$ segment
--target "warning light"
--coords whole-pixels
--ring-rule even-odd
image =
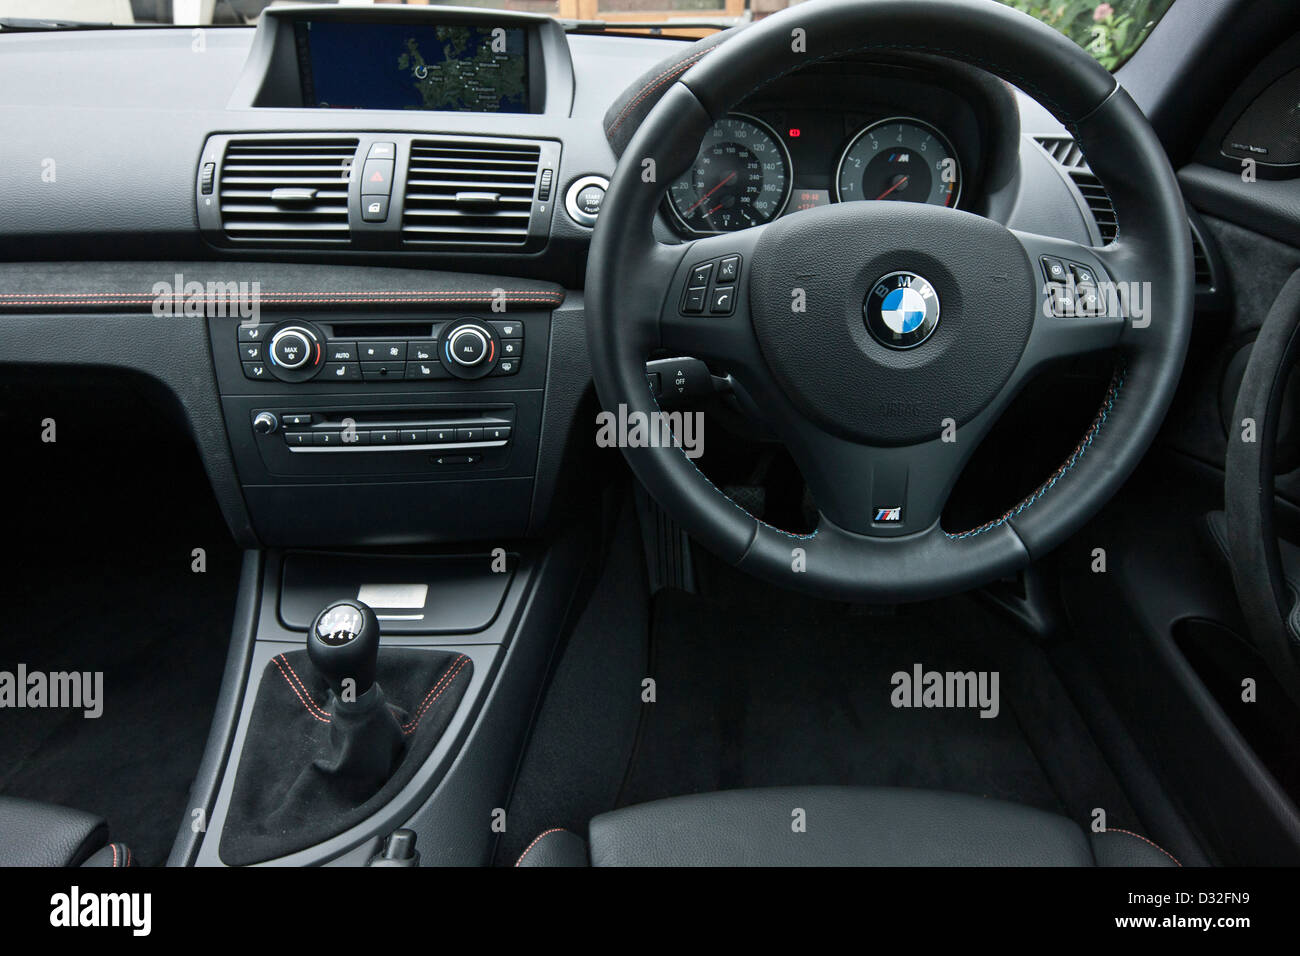
[[[801,128],[790,128],[788,131],[788,136],[791,138],[798,138],[801,134]]]

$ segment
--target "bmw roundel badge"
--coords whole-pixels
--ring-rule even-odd
[[[932,334],[938,323],[940,315],[940,304],[936,291],[927,280],[912,272],[901,271],[884,275],[874,283],[863,304],[866,326],[876,340],[888,347],[896,349],[908,349],[920,344]]]

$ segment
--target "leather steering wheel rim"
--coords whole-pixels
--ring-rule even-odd
[[[733,565],[785,587],[843,600],[894,602],[928,599],[982,585],[1027,566],[1076,531],[1118,490],[1153,441],[1178,385],[1191,328],[1193,278],[1190,234],[1181,194],[1162,147],[1141,112],[1108,72],[1072,42],[1033,18],[987,0],[811,0],[746,27],[702,57],[666,92],[635,133],[614,172],[591,243],[586,294],[588,336],[596,388],[604,408],[651,419],[660,411],[646,384],[644,361],[655,350],[737,361],[737,395],[769,421],[791,449],[822,513],[812,535],[792,535],[754,518],[716,489],[679,447],[622,447],[629,465],[652,497],[702,544]],[[1108,191],[1123,232],[1102,249],[1007,230],[965,212],[903,203],[842,203],[778,219],[768,225],[671,246],[655,239],[651,226],[667,188],[691,163],[709,125],[761,85],[813,62],[855,53],[913,49],[946,56],[986,70],[1032,94],[1067,127]],[[781,271],[781,256],[832,234],[860,244],[873,235],[896,238],[892,251],[924,260],[944,286],[947,329],[932,355],[956,356],[994,312],[1029,316],[1006,332],[1007,348],[1020,350],[992,400],[959,423],[958,441],[940,445],[941,419],[912,425],[911,441],[868,441],[799,414],[812,401],[772,375],[776,338],[763,330],[777,320],[763,268]],[[1038,491],[1000,518],[956,535],[939,527],[937,512],[973,448],[1028,376],[1054,358],[1106,349],[1117,351],[1117,373],[1099,415],[1073,455]],[[1046,319],[1037,264],[1043,254],[1091,265],[1118,286],[1146,290],[1145,319]],[[734,316],[721,320],[680,315],[676,298],[693,263],[736,252],[743,256]],[[925,528],[892,528],[872,523],[885,475],[920,505],[907,510],[926,519]],[[946,232],[995,248],[1003,258],[988,284],[978,277],[963,250],[944,246]],[[858,349],[848,360],[874,363],[891,374],[907,367],[904,359],[871,354],[857,328],[833,329]],[[848,276],[829,314],[834,325],[865,274]],[[1030,298],[980,310],[997,288],[1031,289]],[[971,387],[988,388],[975,369],[962,380]],[[796,367],[801,357],[792,350],[777,357]],[[925,37],[924,45],[882,38]]]
[[[1235,588],[1253,643],[1294,699],[1300,704],[1300,665],[1296,656],[1300,649],[1300,607],[1287,585],[1274,522],[1274,455],[1286,384],[1300,354],[1300,271],[1293,273],[1276,298],[1258,333],[1238,392],[1225,461],[1225,501],[1226,535]],[[1253,426],[1252,440],[1245,440],[1249,421]]]

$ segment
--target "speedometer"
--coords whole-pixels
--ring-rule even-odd
[[[961,182],[960,164],[948,140],[935,128],[917,119],[894,117],[868,126],[855,136],[841,156],[836,175],[837,198],[841,201],[868,200],[905,201],[955,207],[960,196]]]
[[[698,233],[729,232],[768,222],[780,213],[787,201],[791,185],[790,158],[784,146],[772,130],[756,118],[742,114],[731,114],[714,123],[707,132],[691,169],[673,184],[669,191],[669,206],[679,221],[687,230]]]

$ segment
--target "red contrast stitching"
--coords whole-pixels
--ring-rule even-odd
[[[624,107],[613,123],[606,131],[607,136],[613,135],[640,102],[657,89],[686,71],[692,64],[718,47],[714,46],[694,54],[682,61],[673,65],[666,70],[650,80],[642,89],[634,100]]]
[[[1169,852],[1149,839],[1134,832],[1119,828],[1108,828],[1100,832],[1107,833],[1114,832],[1126,834],[1143,842],[1158,850],[1172,860],[1177,867],[1182,867],[1181,862]]]
[[[543,832],[534,839],[522,853],[516,862],[515,867],[520,867],[524,859],[527,855],[544,837],[553,833],[562,832],[566,832],[564,828],[553,828]]]
[[[310,291],[278,291],[259,293],[263,296],[344,296],[391,295],[429,297],[468,296],[492,296],[497,294],[492,290],[382,290],[351,292],[325,292],[314,290]],[[133,296],[152,299],[160,297],[153,292],[87,292],[83,293],[0,293],[0,298],[33,297]],[[537,297],[560,298],[561,293],[542,290],[530,291],[504,292],[505,297]],[[184,292],[176,292],[167,297],[174,298],[188,298]]]
[[[131,851],[129,846],[125,846],[126,860],[126,867],[130,868],[131,864]]]
[[[325,711],[315,704],[306,688],[287,660],[283,653],[272,659],[282,675],[309,714],[319,721],[326,723],[331,723],[331,714]],[[301,693],[299,687],[300,683],[302,687]],[[288,674],[284,669],[288,667]],[[291,673],[294,679],[289,678]]]
[[[113,860],[112,867],[117,869],[118,865],[118,854],[117,845],[113,842],[110,846],[112,850],[113,854]]]
[[[421,704],[414,718],[401,728],[404,735],[409,735],[415,731],[426,712],[446,689],[470,660],[467,656],[461,655],[455,663],[454,669],[449,669],[430,690]]]
[[[500,296],[490,291],[379,291],[375,292],[267,292],[259,294],[259,301],[270,303],[379,303],[463,301],[470,302],[503,300],[508,303],[525,304],[560,304],[564,298],[563,294],[548,292],[511,292]],[[98,305],[148,303],[165,299],[190,302],[191,298],[182,293],[165,296],[142,292],[93,292],[89,293],[0,293],[0,305],[44,305],[75,304]],[[199,296],[204,301],[215,301],[217,297]]]

